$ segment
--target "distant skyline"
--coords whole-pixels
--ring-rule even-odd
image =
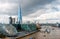
[[[3,15],[13,16],[17,16],[18,14],[18,3],[21,4],[22,11],[22,15],[24,20],[39,20],[44,19],[42,20],[49,19],[55,19],[53,20],[57,19],[60,20],[60,0],[0,0],[0,15],[4,16]]]

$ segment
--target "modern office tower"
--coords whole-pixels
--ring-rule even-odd
[[[15,24],[15,20],[16,22],[15,18],[12,18],[12,24]]]
[[[9,17],[9,24],[12,24],[12,17]]]

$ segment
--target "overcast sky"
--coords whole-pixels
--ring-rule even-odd
[[[24,19],[28,18],[31,19],[29,18],[34,19],[58,19],[56,18],[60,19],[60,0],[0,0],[0,15],[4,15],[2,14],[6,15],[10,15],[11,16],[19,14],[18,13],[18,5],[21,5],[22,11],[23,20]]]

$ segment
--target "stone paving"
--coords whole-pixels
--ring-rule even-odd
[[[23,38],[19,38],[22,39],[27,39],[31,38],[36,39],[60,39],[60,28],[56,27],[47,27],[50,28],[50,33],[44,32],[39,31],[39,32],[36,33]]]

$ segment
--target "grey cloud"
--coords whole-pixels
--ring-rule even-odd
[[[54,7],[52,7],[53,10],[58,11],[59,11],[58,8]]]
[[[5,3],[5,2],[14,3],[18,3],[18,0],[0,0],[0,2]]]
[[[1,4],[5,4],[6,3],[10,4],[11,7],[5,9],[5,11],[2,10],[4,9],[0,9],[0,14],[4,14],[13,15],[17,15],[18,10],[17,12],[18,6],[18,0],[0,0]]]
[[[3,13],[4,14],[13,15],[17,15],[18,11],[18,2],[20,5],[20,1],[22,5],[22,14],[23,16],[28,15],[37,11],[38,10],[43,8],[44,6],[45,5],[50,3],[54,1],[55,0],[19,0],[21,1],[17,0],[0,0],[0,2],[5,3],[6,3],[6,1],[9,3],[13,4],[17,4],[17,6],[15,6],[11,9],[7,10],[9,12],[1,12],[0,10],[1,15]]]
[[[4,12],[0,10],[0,14],[4,14],[11,15],[17,15],[18,11],[17,7],[15,7],[11,9],[8,9],[5,11]]]
[[[22,6],[23,8],[22,7],[23,11],[23,15],[26,15],[27,13],[27,15],[32,13],[38,10],[43,8],[43,6],[52,2],[53,1],[55,0],[27,0],[29,1],[25,0],[26,1],[23,0]]]

